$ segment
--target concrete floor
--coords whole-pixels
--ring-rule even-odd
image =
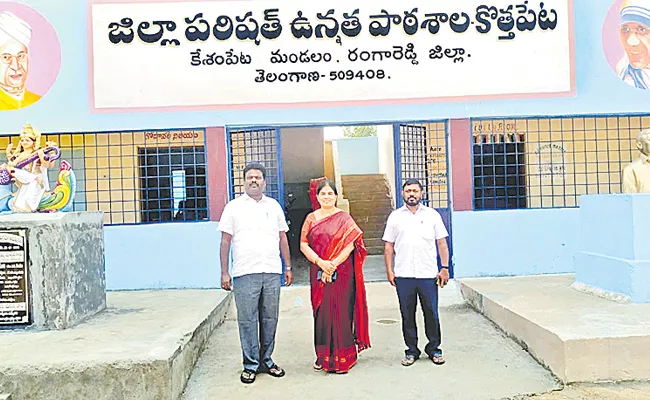
[[[513,398],[513,400],[521,400],[525,399],[530,400],[645,400],[650,399],[650,382],[625,382],[623,383],[582,384],[568,386],[561,391],[537,395]]]
[[[243,398],[287,399],[307,397],[311,400],[339,398],[450,399],[468,400],[499,399],[524,394],[547,392],[560,387],[549,371],[541,367],[520,347],[501,333],[485,318],[465,306],[455,282],[441,292],[441,317],[443,336],[443,348],[448,363],[437,367],[425,358],[411,367],[405,368],[399,364],[404,348],[397,299],[394,288],[386,283],[367,283],[370,311],[372,348],[361,354],[360,360],[348,375],[337,375],[313,371],[313,324],[308,287],[300,286],[283,289],[281,308],[274,361],[287,370],[287,375],[280,379],[261,374],[253,385],[244,385],[238,380],[241,369],[241,355],[236,321],[231,317],[213,334],[191,377],[183,397],[184,400],[200,400],[216,398],[238,399]]]
[[[543,364],[548,366],[558,378],[565,382],[628,381],[650,379],[650,304],[621,304],[573,289],[574,274],[561,274],[513,277],[464,279],[460,283],[465,297],[498,326],[521,343]]]

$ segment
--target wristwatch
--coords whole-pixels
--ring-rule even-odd
[[[441,268],[445,269],[449,269],[449,266],[441,266]]]

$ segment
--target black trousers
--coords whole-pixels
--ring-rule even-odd
[[[438,310],[438,287],[434,279],[402,278],[396,278],[396,284],[399,301],[402,320],[402,330],[405,343],[407,347],[405,354],[419,358],[421,353],[418,347],[418,334],[416,322],[416,309],[418,297],[423,312],[425,323],[425,331],[428,341],[423,351],[430,357],[443,354],[440,348],[441,340],[441,334]]]

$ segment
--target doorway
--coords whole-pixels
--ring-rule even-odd
[[[310,180],[324,176],[335,182],[339,196],[338,206],[349,212],[364,232],[364,242],[369,251],[364,272],[368,281],[385,280],[382,237],[386,220],[391,211],[402,205],[401,186],[403,180],[412,177],[420,179],[424,187],[423,203],[438,210],[451,235],[451,218],[447,174],[448,168],[447,129],[445,122],[424,122],[426,123],[378,125],[371,135],[346,135],[359,125],[341,126],[283,127],[261,128],[227,128],[230,180],[230,197],[235,198],[243,193],[243,170],[249,162],[261,162],[267,169],[267,184],[266,195],[275,198],[284,209],[289,228],[288,235],[296,284],[309,284],[308,272],[310,265],[300,251],[300,232],[305,218],[312,210],[309,188]]]

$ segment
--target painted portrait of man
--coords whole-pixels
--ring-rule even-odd
[[[4,11],[0,13],[0,110],[15,110],[31,105],[42,97],[27,90],[26,84],[29,71],[30,57],[29,48],[32,37],[32,29],[29,24],[12,13]]]
[[[624,57],[618,62],[616,70],[619,77],[628,84],[637,88],[646,90],[650,88],[650,0],[627,0],[622,3],[620,11],[619,32],[619,40],[625,52]]]

